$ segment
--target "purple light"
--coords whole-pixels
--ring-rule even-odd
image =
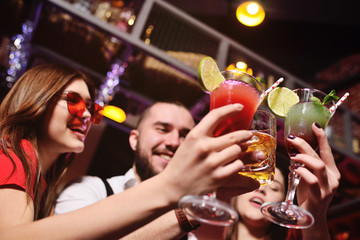
[[[105,105],[115,94],[115,89],[118,85],[120,83],[120,79],[121,75],[125,72],[125,68],[127,67],[127,63],[118,59],[114,61],[114,62],[111,66],[111,70],[107,72],[105,81],[104,82],[100,87],[100,93],[98,97],[97,102],[101,104],[101,105]]]
[[[9,68],[7,71],[8,77],[7,75],[6,79],[9,83],[6,85],[11,88],[26,67],[27,63],[28,51],[30,48],[30,41],[33,30],[33,25],[31,21],[26,21],[22,26],[22,34],[18,34],[12,38],[13,43],[10,47],[9,62]]]

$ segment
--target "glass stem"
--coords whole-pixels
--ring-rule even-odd
[[[213,191],[213,192],[209,194],[210,197],[214,199],[216,199],[216,190]]]
[[[294,168],[295,169],[300,166],[296,165],[292,160],[291,162],[291,171],[288,176],[288,189],[285,202],[286,201],[289,204],[293,204],[293,202],[295,195],[297,187],[300,181],[300,176],[294,172]]]

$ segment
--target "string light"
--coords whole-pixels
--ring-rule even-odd
[[[7,75],[5,79],[6,79],[7,84],[6,84],[9,89],[14,85],[18,78],[22,75],[26,68],[27,64],[28,57],[30,49],[30,43],[33,30],[33,23],[27,20],[22,26],[22,34],[15,35],[12,39],[13,43],[10,48],[9,61],[9,67],[7,71]]]
[[[100,89],[97,101],[97,103],[103,106],[107,104],[110,100],[111,101],[115,94],[115,89],[118,85],[120,82],[120,78],[124,73],[127,66],[127,63],[117,58],[111,66],[111,70],[107,72],[106,78],[104,83],[100,86]]]

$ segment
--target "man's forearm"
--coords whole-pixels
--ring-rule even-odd
[[[170,211],[141,228],[124,237],[120,239],[125,240],[144,240],[153,239],[162,240],[179,239],[185,235],[186,233],[182,231],[179,224],[174,211]]]

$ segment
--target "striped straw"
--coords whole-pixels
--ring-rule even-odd
[[[332,114],[345,100],[349,95],[349,93],[345,93],[341,99],[334,105],[329,109]]]
[[[280,78],[270,87],[264,92],[260,95],[261,102],[265,97],[265,96],[280,84],[284,79],[285,78],[280,77],[282,78]]]

